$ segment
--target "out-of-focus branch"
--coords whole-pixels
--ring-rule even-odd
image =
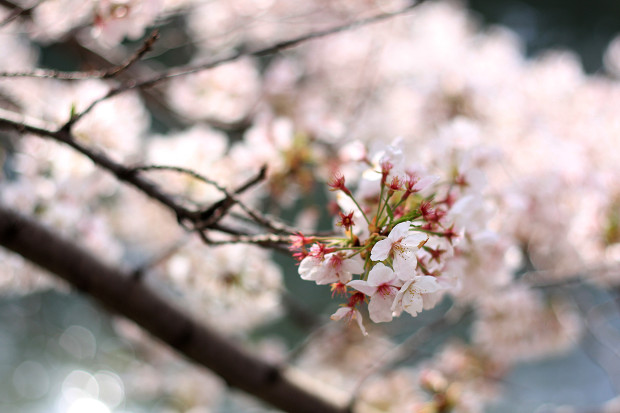
[[[283,251],[288,251],[288,249],[284,246],[290,243],[290,236],[283,236],[272,234],[259,234],[257,235],[242,235],[234,236],[226,240],[212,240],[208,239],[204,242],[211,245],[240,244],[238,243],[251,244],[265,246],[275,249],[279,249]]]
[[[222,186],[217,182],[202,175],[190,169],[176,166],[156,165],[141,165],[131,168],[135,171],[149,171],[153,170],[166,171],[171,171],[186,174],[206,184],[213,186],[225,195],[225,198],[215,203],[208,208],[200,212],[197,229],[213,228],[228,212],[232,206],[236,204],[256,223],[276,233],[285,234],[292,234],[296,232],[295,228],[290,227],[283,223],[264,215],[260,212],[242,202],[237,196],[266,178],[266,166],[263,166],[257,175],[232,192]]]
[[[153,45],[159,38],[159,31],[155,30],[144,40],[142,46],[137,50],[122,64],[118,66],[101,72],[101,78],[109,78],[117,76],[120,73],[125,71],[135,63],[141,59],[147,53],[152,50]]]
[[[43,137],[47,137],[69,146],[90,159],[99,167],[110,172],[120,181],[129,184],[170,209],[181,224],[190,224],[188,230],[195,230],[215,229],[221,232],[227,232],[225,227],[218,226],[217,219],[209,225],[204,225],[204,210],[192,210],[179,203],[170,195],[153,182],[147,179],[140,173],[143,168],[129,167],[115,161],[102,151],[81,143],[76,139],[68,128],[61,128],[55,131],[54,126],[34,119],[27,119],[16,113],[0,109],[0,127],[5,127],[13,129],[21,133],[29,133]],[[265,217],[258,212],[244,205],[240,204],[247,214],[259,224],[280,233],[292,233],[283,229],[287,228]],[[261,170],[257,176],[235,191],[241,193],[264,177],[264,171]],[[236,196],[220,186],[216,184],[218,188],[223,191],[227,198],[239,204]],[[257,242],[247,241],[264,246],[272,246],[279,243],[272,240],[266,240]],[[193,172],[192,175],[208,183],[213,184],[213,182]],[[159,169],[177,169],[183,173],[191,172],[183,168],[162,167]],[[233,232],[232,235],[245,236],[250,234]],[[226,212],[227,205],[223,203],[220,207]],[[247,242],[239,240],[238,242]]]
[[[43,2],[45,0],[40,0],[35,3],[31,6],[27,7],[22,7],[10,1],[4,0],[0,0],[0,5],[8,8],[12,11],[4,19],[0,21],[0,28],[3,27],[21,16],[30,15],[33,9]]]
[[[347,413],[347,409],[326,398],[324,394],[314,394],[293,381],[286,370],[282,370],[251,355],[234,342],[223,337],[204,324],[200,324],[182,311],[172,306],[145,284],[138,281],[129,272],[107,265],[88,252],[36,222],[0,205],[0,245],[20,255],[68,282],[82,292],[96,299],[110,310],[132,320],[151,334],[190,359],[211,370],[224,379],[229,385],[247,392],[268,403],[287,412],[304,413]]]
[[[176,68],[164,72],[150,79],[127,83],[112,89],[105,95],[94,101],[85,109],[69,121],[66,126],[70,125],[88,113],[96,106],[100,103],[112,97],[130,90],[138,88],[147,88],[172,78],[186,75],[217,67],[224,64],[235,61],[246,56],[260,57],[277,53],[284,50],[295,47],[308,41],[320,38],[387,20],[391,18],[405,14],[414,8],[425,2],[425,0],[419,0],[419,1],[411,3],[401,9],[391,12],[380,13],[370,17],[350,22],[327,29],[314,32],[274,44],[266,47],[248,51],[242,50],[233,51],[229,55],[211,60],[204,63],[192,66]],[[21,77],[28,77],[28,73],[22,73]]]
[[[54,131],[53,126],[31,120],[23,119],[21,115],[6,110],[0,109],[0,127],[5,127],[13,129],[21,133],[30,133],[42,137],[47,137],[69,146],[90,159],[98,166],[108,171],[117,177],[121,181],[125,182],[135,187],[140,190],[148,196],[156,200],[171,209],[176,215],[179,221],[193,218],[195,214],[191,211],[178,203],[171,197],[162,191],[157,185],[141,176],[131,169],[111,159],[108,155],[101,151],[83,144],[76,139],[68,129],[62,128]]]
[[[227,56],[194,66],[172,69],[161,74],[151,79],[127,85],[111,90],[106,98],[110,97],[131,89],[147,87],[169,78],[188,74],[212,68],[238,59],[244,56],[252,56],[259,57],[273,54],[294,47],[311,40],[320,38],[386,20],[406,13],[427,0],[417,0],[396,11],[380,13],[370,17],[345,23],[331,28],[310,33],[291,39],[279,42],[269,46],[255,50],[237,51]],[[86,72],[72,71],[68,72],[43,70],[37,70],[29,72],[0,72],[0,77],[54,78],[61,80],[78,80],[96,77],[102,77],[102,73],[96,72]]]
[[[140,48],[133,53],[121,64],[115,67],[103,70],[94,70],[74,72],[66,72],[54,70],[43,69],[39,69],[29,72],[0,72],[0,77],[10,77],[51,78],[61,80],[79,80],[99,78],[100,79],[112,78],[123,72],[137,62],[147,53],[151,50],[154,44],[159,38],[159,33],[156,29],[144,40]]]

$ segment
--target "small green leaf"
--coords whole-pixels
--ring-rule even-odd
[[[390,217],[390,221],[393,221],[394,219],[394,217],[392,209],[388,203],[386,206],[386,208],[387,212],[389,217]]]
[[[77,110],[75,102],[74,101],[71,105],[70,112],[70,119],[74,119],[77,114]]]

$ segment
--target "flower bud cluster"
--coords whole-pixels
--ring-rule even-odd
[[[299,263],[299,273],[302,279],[314,282],[319,285],[331,285],[332,294],[344,297],[346,301],[331,317],[335,320],[355,320],[365,335],[360,309],[367,303],[369,316],[373,322],[389,322],[404,311],[415,316],[424,309],[432,308],[454,283],[448,275],[442,278],[446,262],[454,255],[454,248],[461,235],[455,228],[451,211],[457,192],[451,191],[452,184],[420,170],[404,167],[398,148],[388,147],[375,163],[365,160],[372,167],[362,175],[355,192],[348,187],[344,175],[336,174],[328,184],[331,191],[337,192],[339,209],[335,223],[345,231],[343,236],[306,236],[300,233],[292,236],[290,248]]]

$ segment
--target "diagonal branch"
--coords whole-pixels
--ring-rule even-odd
[[[138,61],[147,53],[152,49],[154,44],[159,38],[159,31],[155,30],[144,40],[142,46],[131,55],[125,62],[118,66],[101,72],[101,78],[111,78],[116,76],[122,72],[126,70]]]
[[[129,272],[107,265],[88,252],[36,222],[0,205],[0,245],[20,255],[68,282],[82,292],[96,299],[108,309],[132,320],[155,337],[164,342],[186,357],[218,374],[230,385],[248,393],[287,412],[306,413],[348,413],[347,409],[321,395],[312,393],[292,380],[295,373],[280,369],[251,355],[234,342],[220,335],[209,327],[198,322],[166,301],[145,284],[138,281]]]
[[[11,9],[11,11],[0,23],[0,28],[4,27],[16,19],[22,16],[30,15],[35,8],[45,0],[40,0],[36,2],[32,5],[28,7],[23,7],[6,0],[1,0],[0,5]]]
[[[30,133],[42,137],[50,138],[71,147],[91,160],[99,167],[115,175],[118,180],[134,187],[153,199],[167,207],[176,215],[177,221],[181,224],[188,223],[196,227],[202,220],[202,212],[190,210],[178,202],[153,182],[142,176],[139,168],[128,167],[115,161],[104,152],[79,142],[66,127],[55,131],[54,126],[35,119],[30,119],[0,108],[0,128],[5,127],[13,129],[20,133]],[[263,224],[261,217],[257,211],[253,217]],[[259,179],[264,174],[260,172]],[[254,183],[250,182],[245,185],[251,185]],[[231,199],[237,200],[231,195]],[[215,228],[215,224],[211,227]]]
[[[156,29],[149,36],[144,39],[140,48],[135,51],[121,64],[104,70],[96,70],[69,72],[47,69],[36,69],[32,71],[22,72],[0,72],[0,77],[5,77],[10,78],[21,77],[66,80],[104,79],[107,79],[115,77],[126,70],[138,61],[143,58],[145,54],[152,50],[154,44],[159,38],[159,33]]]
[[[270,230],[275,233],[286,234],[293,234],[298,230],[264,215],[260,212],[242,202],[237,195],[242,193],[265,178],[266,170],[266,166],[263,166],[256,177],[253,178],[232,192],[228,190],[215,181],[204,176],[190,169],[176,166],[158,165],[138,165],[131,168],[134,171],[171,171],[186,174],[202,182],[213,186],[225,195],[225,198],[215,203],[208,208],[200,212],[197,224],[197,229],[201,230],[214,227],[229,211],[233,205],[237,205],[256,223]]]

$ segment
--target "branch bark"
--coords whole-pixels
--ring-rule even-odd
[[[96,299],[108,309],[135,322],[155,337],[166,343],[184,356],[209,369],[221,377],[231,386],[247,392],[268,403],[287,412],[304,413],[348,413],[349,409],[321,395],[312,393],[293,381],[287,371],[258,359],[234,343],[167,302],[150,287],[131,276],[130,272],[108,265],[86,251],[30,218],[23,216],[0,204],[0,245],[20,255],[68,282],[82,292]]]

